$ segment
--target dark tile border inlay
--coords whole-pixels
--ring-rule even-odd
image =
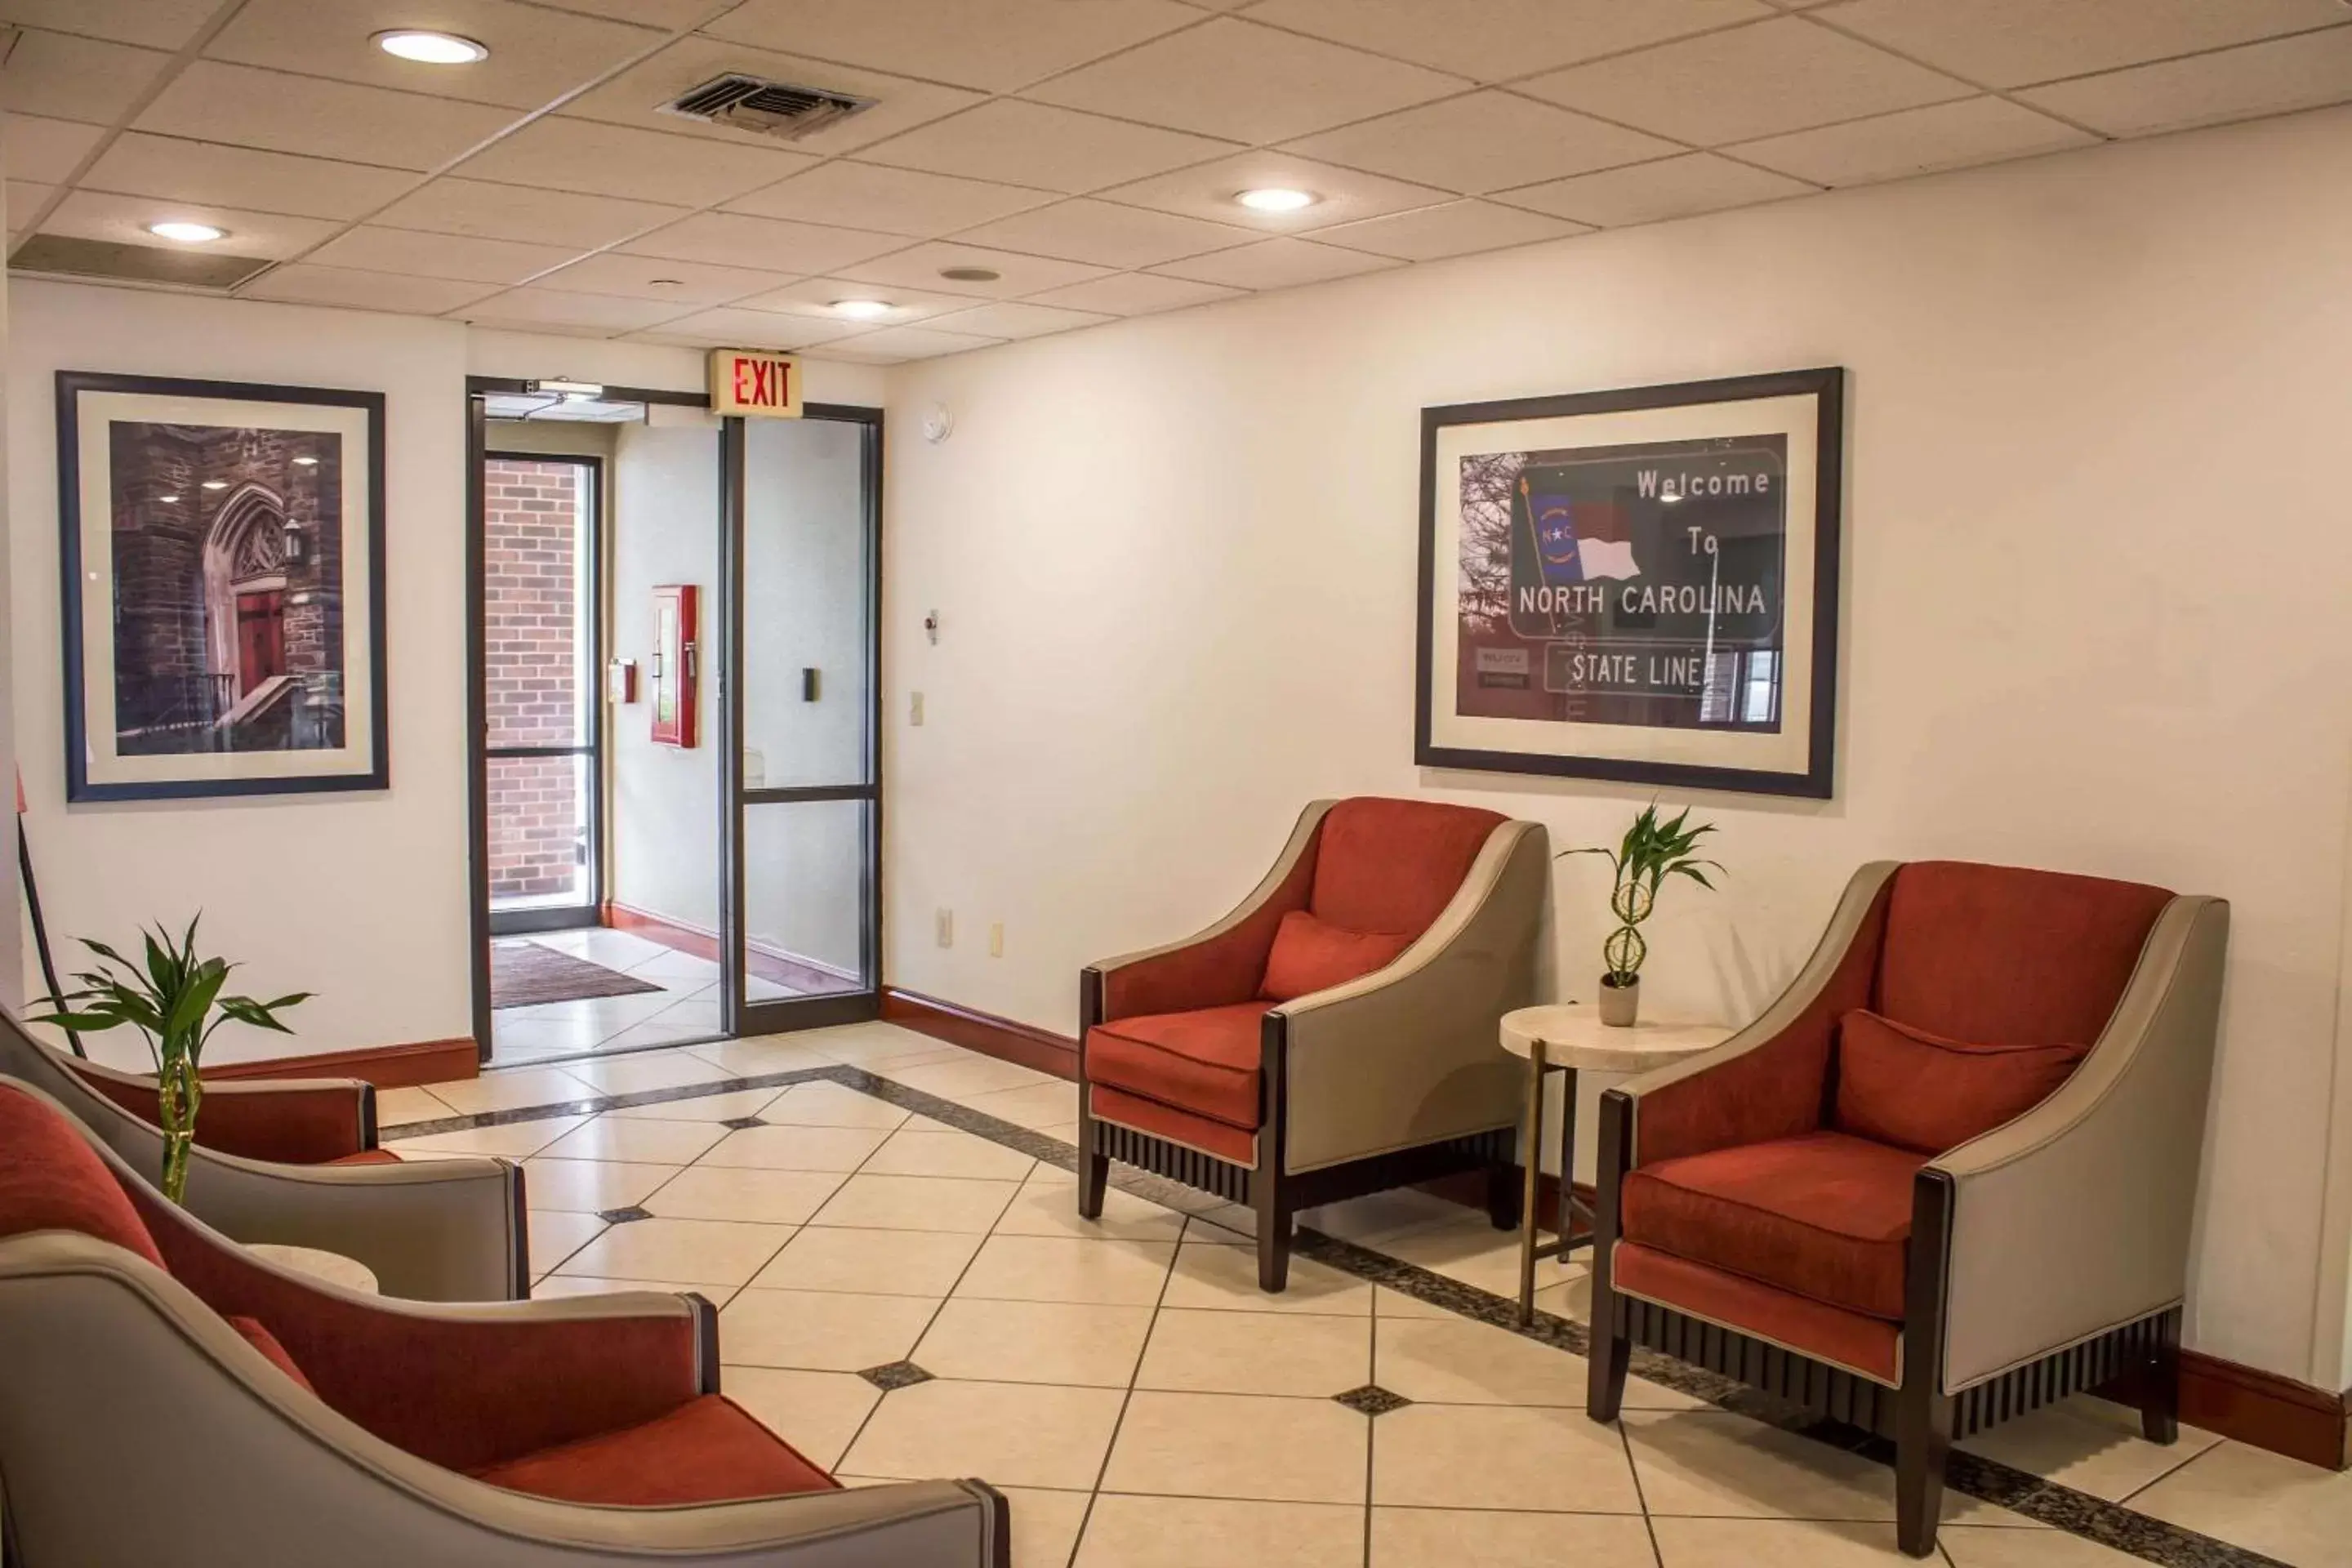
[[[1409,1406],[1412,1401],[1374,1384],[1368,1384],[1332,1396],[1336,1402],[1366,1415],[1376,1417]]]
[[[1946,1472],[1948,1489],[2165,1568],[2292,1568],[2288,1564],[1976,1455],[1955,1449]],[[848,1065],[832,1065],[399,1125],[383,1131],[383,1140],[406,1139],[818,1081],[831,1082],[1005,1146],[1063,1170],[1076,1171],[1078,1151],[1069,1143]],[[1591,1342],[1585,1325],[1539,1310],[1528,1325],[1518,1324],[1515,1300],[1303,1226],[1297,1228],[1294,1254],[1443,1310],[1582,1357]],[[1636,1346],[1633,1373],[1711,1405],[1892,1467],[1893,1444],[1855,1428],[1798,1411],[1737,1383]],[[1113,1164],[1111,1185],[1182,1215],[1231,1206],[1182,1184]],[[929,1380],[932,1374],[902,1361],[856,1374],[886,1389]],[[1345,1404],[1359,1395],[1397,1396],[1370,1385],[1338,1397]]]
[[[886,1393],[933,1380],[933,1375],[908,1359],[862,1370],[856,1374]]]

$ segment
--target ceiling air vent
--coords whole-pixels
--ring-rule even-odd
[[[272,265],[267,258],[96,240],[40,233],[24,241],[8,258],[9,270],[92,279],[174,284],[225,290],[247,280]]]
[[[870,107],[875,100],[814,88],[784,83],[740,73],[729,73],[700,85],[661,108],[661,111],[785,140],[793,140]]]

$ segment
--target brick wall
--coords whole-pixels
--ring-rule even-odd
[[[489,747],[574,744],[581,739],[577,668],[578,522],[583,472],[579,464],[491,458],[486,462],[486,618],[487,735]],[[577,856],[582,822],[577,758],[492,758],[489,768],[490,889],[493,901],[568,892],[583,876]]]

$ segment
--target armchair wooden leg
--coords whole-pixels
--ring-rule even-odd
[[[1486,1168],[1486,1206],[1493,1229],[1508,1232],[1517,1229],[1521,1218],[1520,1173],[1515,1165],[1497,1161]]]
[[[2157,1340],[2146,1369],[2141,1410],[2144,1436],[2150,1442],[2168,1445],[2177,1441],[2179,1375],[2179,1339],[2181,1309],[2176,1308],[2164,1314],[2156,1323]]]
[[[1929,1558],[1935,1552],[1946,1466],[1949,1449],[1954,1402],[1931,1391],[1906,1388],[1899,1394],[1896,1438],[1897,1542],[1900,1551],[1915,1558]]]
[[[1613,1423],[1620,1415],[1630,1363],[1631,1336],[1618,1331],[1612,1275],[1622,1177],[1631,1162],[1632,1100],[1613,1089],[1603,1095],[1599,1110],[1599,1137],[1591,1275],[1591,1336],[1588,1356],[1588,1416],[1600,1423]],[[1531,1139],[1529,1159],[1535,1158]]]
[[[1596,1268],[1592,1296],[1593,1329],[1589,1345],[1587,1412],[1590,1419],[1605,1424],[1614,1422],[1620,1415],[1630,1363],[1631,1338],[1608,1331],[1601,1326],[1614,1318],[1613,1295],[1600,1281]]]
[[[1278,1178],[1261,1172],[1255,1194],[1256,1239],[1260,1289],[1265,1293],[1280,1293],[1286,1289],[1291,1243],[1291,1215]]]
[[[1082,1110],[1078,1129],[1077,1200],[1079,1216],[1089,1220],[1099,1219],[1104,1207],[1109,1164],[1109,1157],[1098,1152],[1098,1137],[1096,1121]],[[1085,1089],[1081,1086],[1082,1105]]]

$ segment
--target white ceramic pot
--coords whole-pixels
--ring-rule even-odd
[[[1637,975],[1631,984],[1620,986],[1605,974],[1601,979],[1599,989],[1598,1008],[1601,1023],[1606,1026],[1631,1026],[1636,1024],[1641,984]]]

